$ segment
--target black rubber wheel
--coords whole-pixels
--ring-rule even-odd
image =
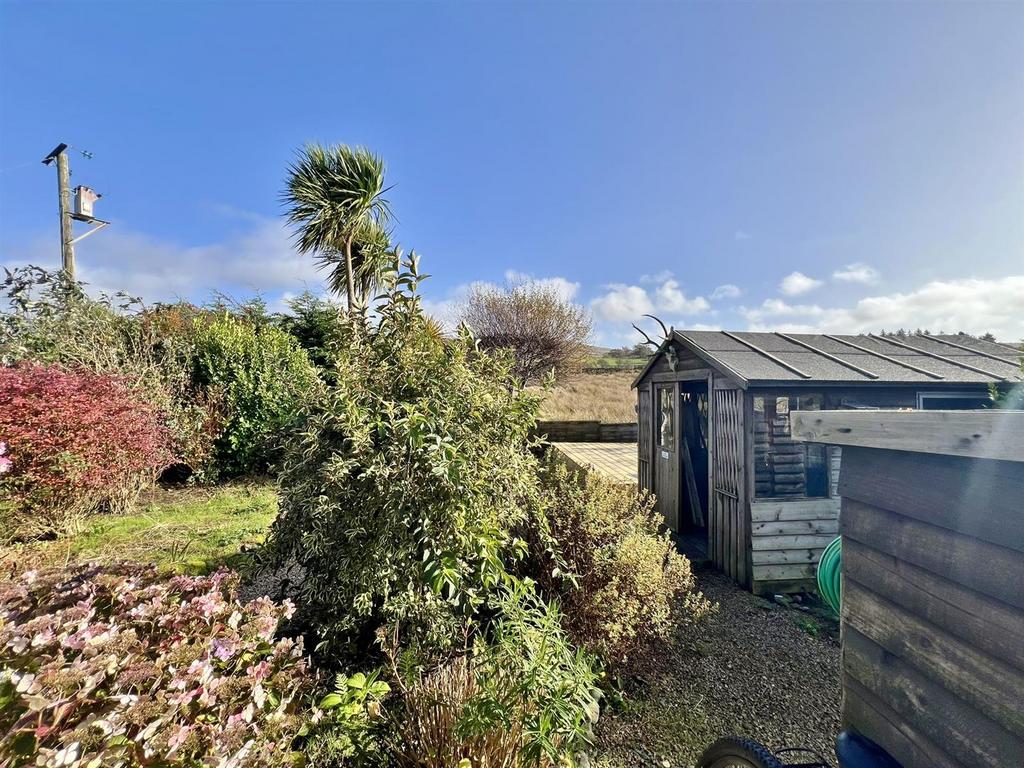
[[[786,768],[766,747],[757,742],[747,739],[736,737],[725,737],[717,741],[706,750],[698,761],[696,768]]]

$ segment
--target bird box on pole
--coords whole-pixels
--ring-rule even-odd
[[[79,217],[90,219],[94,218],[93,211],[94,202],[103,196],[88,187],[81,185],[75,188],[74,193],[75,214]]]

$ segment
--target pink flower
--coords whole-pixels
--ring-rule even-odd
[[[13,463],[11,459],[5,456],[0,455],[0,475],[4,474],[10,471],[13,467]]]
[[[186,740],[192,729],[190,726],[180,726],[177,730],[168,740],[168,746],[169,748],[168,755],[173,754]]]
[[[228,661],[237,650],[237,644],[232,638],[215,638],[212,642],[212,652],[215,657],[222,661]]]

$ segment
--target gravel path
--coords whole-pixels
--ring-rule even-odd
[[[838,643],[807,614],[754,597],[717,572],[698,573],[699,589],[720,607],[718,612],[659,652],[656,659],[640,671],[636,685],[620,707],[610,706],[597,725],[598,744],[593,763],[604,768],[634,766],[691,767],[703,748],[721,736],[733,734],[751,737],[775,749],[787,746],[807,746],[834,761],[833,741],[840,727],[840,668]]]

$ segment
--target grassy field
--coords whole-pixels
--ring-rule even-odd
[[[546,394],[540,417],[546,420],[596,420],[606,422],[632,422],[636,419],[635,411],[636,395],[630,386],[637,373],[633,370],[612,373],[584,374],[559,384]]]
[[[89,520],[81,532],[64,538],[0,549],[0,573],[18,572],[29,568],[92,560],[104,562],[127,560],[155,564],[166,571],[194,574],[210,572],[221,565],[237,567],[245,563],[244,548],[260,544],[276,514],[277,506],[274,486],[268,483],[240,483],[207,488],[156,489],[141,501],[136,514],[96,517]]]
[[[593,357],[588,359],[586,367],[591,368],[616,368],[633,369],[642,368],[647,362],[649,358],[645,357],[612,357],[605,356],[601,357]]]

